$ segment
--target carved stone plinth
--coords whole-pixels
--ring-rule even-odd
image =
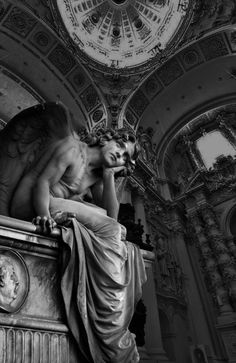
[[[58,267],[58,245],[55,239],[45,237],[32,233],[36,229],[32,224],[0,216],[0,362],[9,363],[15,362],[34,363],[38,362],[57,363],[82,363],[83,361],[78,357],[67,327],[65,323],[63,306],[60,291],[60,283]],[[9,269],[11,275],[6,274]]]
[[[14,363],[18,362],[27,363],[84,363],[84,359],[80,357],[65,321],[64,310],[60,289],[60,276],[58,262],[59,250],[56,238],[59,234],[59,229],[54,232],[55,237],[45,237],[36,233],[36,227],[30,223],[0,216],[0,363]],[[151,251],[142,251],[145,263],[148,267],[155,257]],[[146,344],[150,344],[146,335]],[[152,330],[148,326],[146,330]],[[150,353],[146,355],[150,358]]]

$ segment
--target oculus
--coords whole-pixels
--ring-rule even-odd
[[[63,28],[64,37],[66,35],[80,51],[91,58],[95,62],[105,66],[120,69],[125,69],[143,65],[149,61],[154,59],[160,57],[165,50],[178,42],[187,28],[193,9],[193,0],[56,0],[55,2],[51,0],[51,5],[57,21]]]

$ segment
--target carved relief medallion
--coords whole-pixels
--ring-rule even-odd
[[[18,311],[24,303],[29,291],[29,277],[28,270],[24,261],[21,255],[17,252],[7,248],[0,248],[0,312],[7,312],[12,313]]]

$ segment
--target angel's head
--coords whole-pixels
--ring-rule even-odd
[[[135,167],[140,148],[132,131],[125,129],[120,129],[116,130],[110,129],[99,129],[96,133],[92,133],[86,136],[85,141],[90,147],[96,146],[100,146],[102,149],[102,154],[105,166],[109,167],[126,166],[126,175],[132,173]]]

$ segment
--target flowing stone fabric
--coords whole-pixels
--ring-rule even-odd
[[[135,363],[139,361],[139,357],[135,341],[135,336],[128,329],[136,304],[141,297],[141,288],[146,279],[145,268],[142,256],[138,247],[121,239],[122,226],[114,220],[101,213],[94,208],[95,213],[90,213],[90,217],[85,225],[80,223],[77,219],[73,218],[70,228],[62,227],[63,251],[62,258],[62,273],[61,288],[69,327],[86,362],[102,363],[106,362],[115,363]],[[52,216],[59,210],[74,212],[80,208],[80,213],[86,206],[82,203],[56,198],[51,198],[51,210]]]

